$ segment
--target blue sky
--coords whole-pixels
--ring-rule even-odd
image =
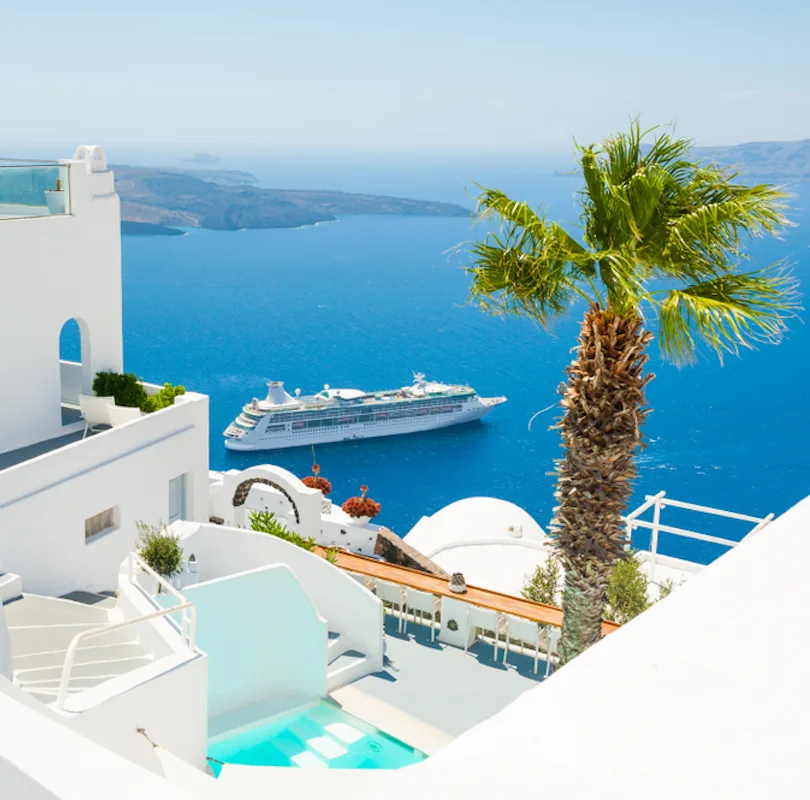
[[[200,2],[68,2],[0,0],[0,75],[0,145],[8,148],[93,140],[109,145],[162,144],[173,149],[222,151],[228,145],[244,152],[311,151],[477,153],[569,153],[573,136],[584,142],[625,126],[629,116],[641,113],[644,123],[677,121],[679,131],[703,144],[810,137],[810,49],[806,45],[810,3],[717,0],[637,3],[626,0],[489,1],[423,0],[316,0]]]

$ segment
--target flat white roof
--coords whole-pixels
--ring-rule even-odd
[[[810,639],[807,635],[806,565],[810,559],[810,497],[695,576],[672,595],[615,632],[495,716],[462,735],[415,770],[402,770],[385,792],[388,800],[425,795],[432,797],[489,797],[534,790],[553,798],[721,799],[810,798],[810,692],[808,686]]]

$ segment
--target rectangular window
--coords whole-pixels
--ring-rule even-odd
[[[187,518],[186,501],[186,494],[187,472],[170,480],[169,485],[169,524],[177,520]]]
[[[116,506],[107,509],[85,520],[85,542],[88,543],[102,535],[116,529],[119,524],[119,508]]]

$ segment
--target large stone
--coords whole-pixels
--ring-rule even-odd
[[[390,563],[419,570],[442,577],[449,577],[448,573],[426,556],[408,544],[404,539],[385,527],[380,527],[378,531],[374,550],[375,554],[381,556]]]

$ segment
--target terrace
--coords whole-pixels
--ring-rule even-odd
[[[0,220],[43,217],[70,214],[70,165],[56,161],[19,161],[7,159],[0,159]]]
[[[63,392],[61,411],[64,434],[8,451],[0,454],[0,472],[7,469],[61,449],[109,432],[114,429],[110,426],[99,429],[95,427],[84,432],[84,423],[78,403],[79,383],[76,384],[74,395],[66,396],[63,380]],[[82,365],[77,363],[61,361],[62,375],[69,371],[78,374]],[[156,395],[162,387],[154,384],[143,383],[147,396]],[[200,396],[193,393],[188,393],[188,398],[195,398]],[[133,422],[138,425],[140,419]]]

